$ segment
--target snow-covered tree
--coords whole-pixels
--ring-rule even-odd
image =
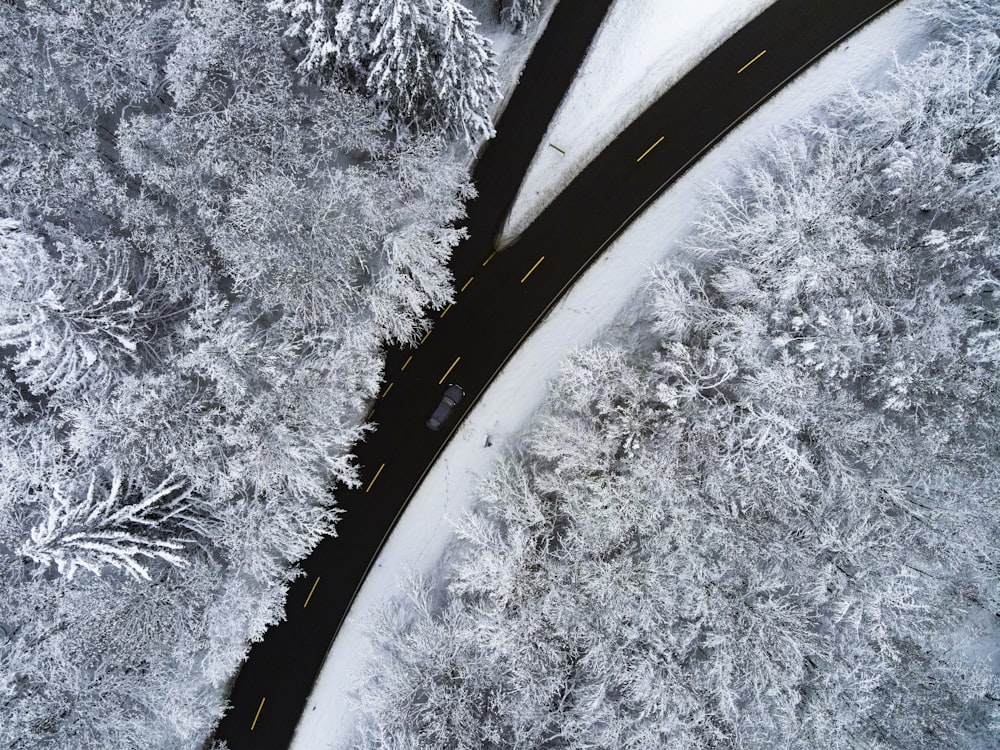
[[[500,13],[501,20],[519,33],[524,33],[539,16],[541,11],[541,0],[501,0]]]
[[[449,227],[462,213],[461,200],[472,194],[455,165],[443,164],[442,147],[434,138],[411,138],[393,148],[369,103],[332,83],[313,99],[297,93],[292,74],[282,63],[274,17],[259,10],[240,15],[223,3],[217,8],[203,7],[186,22],[190,30],[166,66],[179,111],[165,116],[136,116],[122,129],[122,151],[127,167],[164,194],[201,234],[240,295],[296,318],[305,326],[329,326],[367,303],[368,296],[378,324],[392,338],[411,339],[427,308],[449,299],[451,279],[440,266],[462,235]],[[357,149],[371,154],[371,162],[353,165]],[[233,44],[245,52],[241,59],[221,53]],[[379,291],[369,296],[365,286],[373,276]],[[235,94],[217,86],[220,80],[233,81]]]
[[[268,7],[289,19],[285,34],[304,40],[299,69],[310,75],[329,79],[344,76],[371,97],[398,133],[409,131],[440,133],[471,143],[494,134],[490,109],[499,94],[491,43],[475,31],[479,24],[472,13],[458,0],[274,0]],[[525,4],[518,2],[503,11],[510,14],[509,22],[520,28],[538,13],[537,0]]]
[[[499,95],[491,43],[476,32],[478,21],[458,0],[343,0],[336,12],[336,24],[331,40],[329,26],[332,4],[326,3],[305,7],[301,4],[280,6],[293,17],[292,27],[297,33],[306,18],[310,32],[302,67],[311,71],[328,64],[351,80],[374,99],[398,131],[416,130],[442,133],[471,143],[494,134],[489,108]]]
[[[12,367],[18,378],[36,395],[54,395],[66,401],[89,392],[105,393],[124,372],[138,365],[148,344],[157,312],[154,292],[147,290],[147,272],[141,263],[136,265],[120,242],[110,239],[97,245],[71,239],[69,244],[58,243],[50,253],[38,237],[25,232],[15,221],[3,220],[0,224],[0,343],[13,350]]]
[[[184,576],[158,575],[153,585],[143,579],[118,576],[29,576],[21,565],[5,565],[2,579],[4,595],[0,600],[0,661],[15,687],[0,698],[4,719],[0,724],[0,746],[17,750],[115,747],[127,750],[197,744],[211,728],[206,709],[216,700],[201,674],[200,661],[205,655],[205,625],[201,614],[214,597],[223,571],[210,563],[192,561],[192,566],[171,570]]]
[[[147,0],[24,0],[23,7],[32,24],[40,31],[39,40],[44,48],[46,57],[87,101],[102,111],[109,112],[124,102],[143,102],[156,94],[162,82],[159,71],[165,53],[173,41],[171,28],[179,9],[176,4]]]
[[[923,4],[917,8],[917,12],[930,18],[943,28],[950,39],[961,44],[968,43],[973,37],[979,43],[995,49],[1000,45],[1000,8],[991,0],[937,0],[936,2]]]
[[[71,579],[82,568],[99,575],[105,567],[115,568],[131,576],[150,580],[149,562],[157,560],[173,565],[184,565],[184,528],[194,520],[189,516],[190,494],[183,482],[175,479],[165,480],[158,486],[137,496],[119,474],[114,474],[107,483],[95,471],[85,484],[70,488],[55,484],[50,488],[51,497],[46,518],[32,528],[18,552],[44,566],[54,565],[59,573]],[[176,526],[182,533],[174,538],[166,534],[165,528]]]
[[[0,68],[0,88],[3,92],[4,114],[0,121],[3,136],[0,140],[0,214],[6,217],[55,219],[64,226],[71,223],[81,236],[107,229],[123,190],[109,174],[109,162],[115,160],[105,147],[93,111],[63,69],[53,65],[39,47],[39,29],[31,24],[34,13],[22,9],[19,3],[2,3],[0,7],[0,26],[3,30],[5,56]]]
[[[311,74],[321,73],[331,67],[337,50],[334,35],[336,24],[336,15],[342,0],[272,0],[267,7],[272,11],[288,16],[291,21],[284,35],[302,40],[305,52],[299,65],[301,71]]]
[[[475,196],[475,191],[470,183],[463,181],[458,163],[442,164],[435,156],[440,146],[433,141],[412,141],[399,157],[400,179],[392,186],[394,203],[398,206],[395,225],[381,240],[381,251],[374,267],[372,291],[368,305],[377,327],[388,341],[415,343],[426,325],[426,310],[441,308],[453,300],[453,280],[446,264],[451,252],[465,236],[464,230],[454,227],[464,215],[463,202]]]

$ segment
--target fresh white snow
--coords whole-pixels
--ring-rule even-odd
[[[500,236],[501,246],[516,238],[569,183],[579,172],[656,99],[742,26],[772,4],[772,0],[621,0],[611,7],[580,70],[554,116],[525,177]]]
[[[574,348],[587,345],[614,323],[622,337],[627,336],[629,303],[639,298],[652,264],[667,259],[698,213],[699,193],[712,183],[725,181],[730,166],[779,126],[801,116],[851,83],[863,89],[883,80],[893,64],[894,54],[905,61],[924,45],[923,27],[904,5],[884,15],[811,68],[707,153],[683,178],[654,202],[580,279],[514,355],[460,427],[425,478],[372,569],[329,652],[292,744],[292,750],[346,748],[355,719],[351,706],[352,675],[371,650],[362,628],[370,613],[399,591],[407,576],[432,573],[451,538],[451,522],[470,507],[477,482],[489,472],[497,455],[529,420],[544,398],[548,379],[555,374],[564,355]],[[715,12],[726,3],[737,13],[735,0],[701,0],[716,25],[724,23]],[[702,54],[716,45],[715,35],[708,29],[702,39]],[[594,91],[605,91],[608,98],[619,96],[608,82],[603,89],[594,81]],[[638,5],[640,0],[619,0],[615,7]],[[622,102],[612,100],[600,106],[627,108]],[[649,47],[650,59],[661,59],[660,50]],[[638,28],[647,22],[640,16],[630,16]],[[627,106],[640,107],[631,97]],[[605,67],[606,74],[614,76],[615,70]],[[659,0],[641,0],[648,6]],[[608,43],[603,34],[597,44]]]

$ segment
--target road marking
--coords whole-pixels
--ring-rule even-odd
[[[390,382],[381,395],[381,398],[384,398],[389,392],[395,383],[391,382]]]
[[[370,420],[375,411],[375,407],[373,406],[368,413],[365,419],[366,422]]]
[[[470,285],[474,278],[474,277],[470,276],[469,278],[462,287],[461,286],[460,292],[464,292],[466,288]]]
[[[452,307],[454,303],[449,303],[440,314],[439,319],[443,318]]]
[[[318,575],[309,593],[305,600],[304,605],[303,603],[303,608],[307,607],[310,600],[319,582],[320,578]]]
[[[413,355],[410,355],[406,361],[401,368],[401,372],[404,371],[413,358]]]
[[[534,271],[543,260],[545,256],[541,256],[532,267],[522,278],[519,283],[523,283]]]
[[[738,70],[738,74],[742,73],[742,72],[762,56],[764,55],[767,50],[765,49],[759,53],[742,67]]]
[[[262,697],[261,701],[258,708],[252,723],[251,726],[250,731],[254,730],[256,724],[266,699],[266,697]]]
[[[429,329],[420,341],[418,345],[418,346],[423,344],[431,334],[432,329]]]
[[[664,140],[665,136],[661,136],[658,140],[649,147],[641,156],[636,159],[636,163],[640,162],[646,156],[657,146]]]
[[[561,154],[565,156],[566,152],[554,144],[550,143],[548,145],[552,148],[559,152]]]
[[[482,264],[484,268],[492,259],[496,254],[496,251],[493,251],[490,255]]]
[[[385,466],[384,462],[379,468],[364,492],[368,493],[383,470]]]
[[[452,371],[462,357],[457,357],[439,381],[439,385],[443,384],[444,381]]]

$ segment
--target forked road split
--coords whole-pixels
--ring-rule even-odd
[[[379,427],[355,452],[362,469],[362,487],[336,493],[344,513],[336,538],[325,539],[302,564],[306,574],[289,589],[286,620],[268,631],[263,642],[255,644],[231,691],[231,708],[215,734],[234,750],[278,750],[287,747],[326,653],[363,580],[398,517],[458,422],[525,338],[569,286],[632,219],[709,148],[803,68],[898,0],[780,0],[713,52],[612,142],[507,250],[496,254],[492,243],[551,118],[611,0],[574,0],[560,3],[526,67],[498,127],[498,135],[479,159],[474,176],[481,196],[469,206],[469,238],[458,247],[450,265],[458,291],[455,303],[434,315],[434,326],[416,347],[389,352],[382,393],[369,416]],[[425,424],[450,382],[459,384],[466,394],[440,431],[430,431]]]

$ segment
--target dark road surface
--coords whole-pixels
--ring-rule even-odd
[[[884,0],[779,0],[698,65],[602,152],[510,248],[495,254],[492,243],[550,120],[611,0],[566,0],[560,3],[536,48],[498,126],[498,135],[482,155],[473,174],[481,196],[469,206],[469,238],[456,249],[451,266],[458,292],[454,306],[434,316],[434,328],[417,348],[389,351],[384,386],[392,388],[376,404],[371,418],[380,428],[355,450],[362,473],[362,488],[336,492],[343,513],[336,538],[325,539],[301,565],[306,572],[289,590],[286,621],[270,629],[261,643],[255,644],[233,687],[228,712],[215,734],[234,750],[281,750],[287,747],[327,651],[363,579],[398,516],[455,427],[515,349],[572,282],[632,218],[706,150],[789,79],[849,33],[896,2]],[[428,430],[424,424],[449,382],[460,384],[467,395],[440,433]]]

